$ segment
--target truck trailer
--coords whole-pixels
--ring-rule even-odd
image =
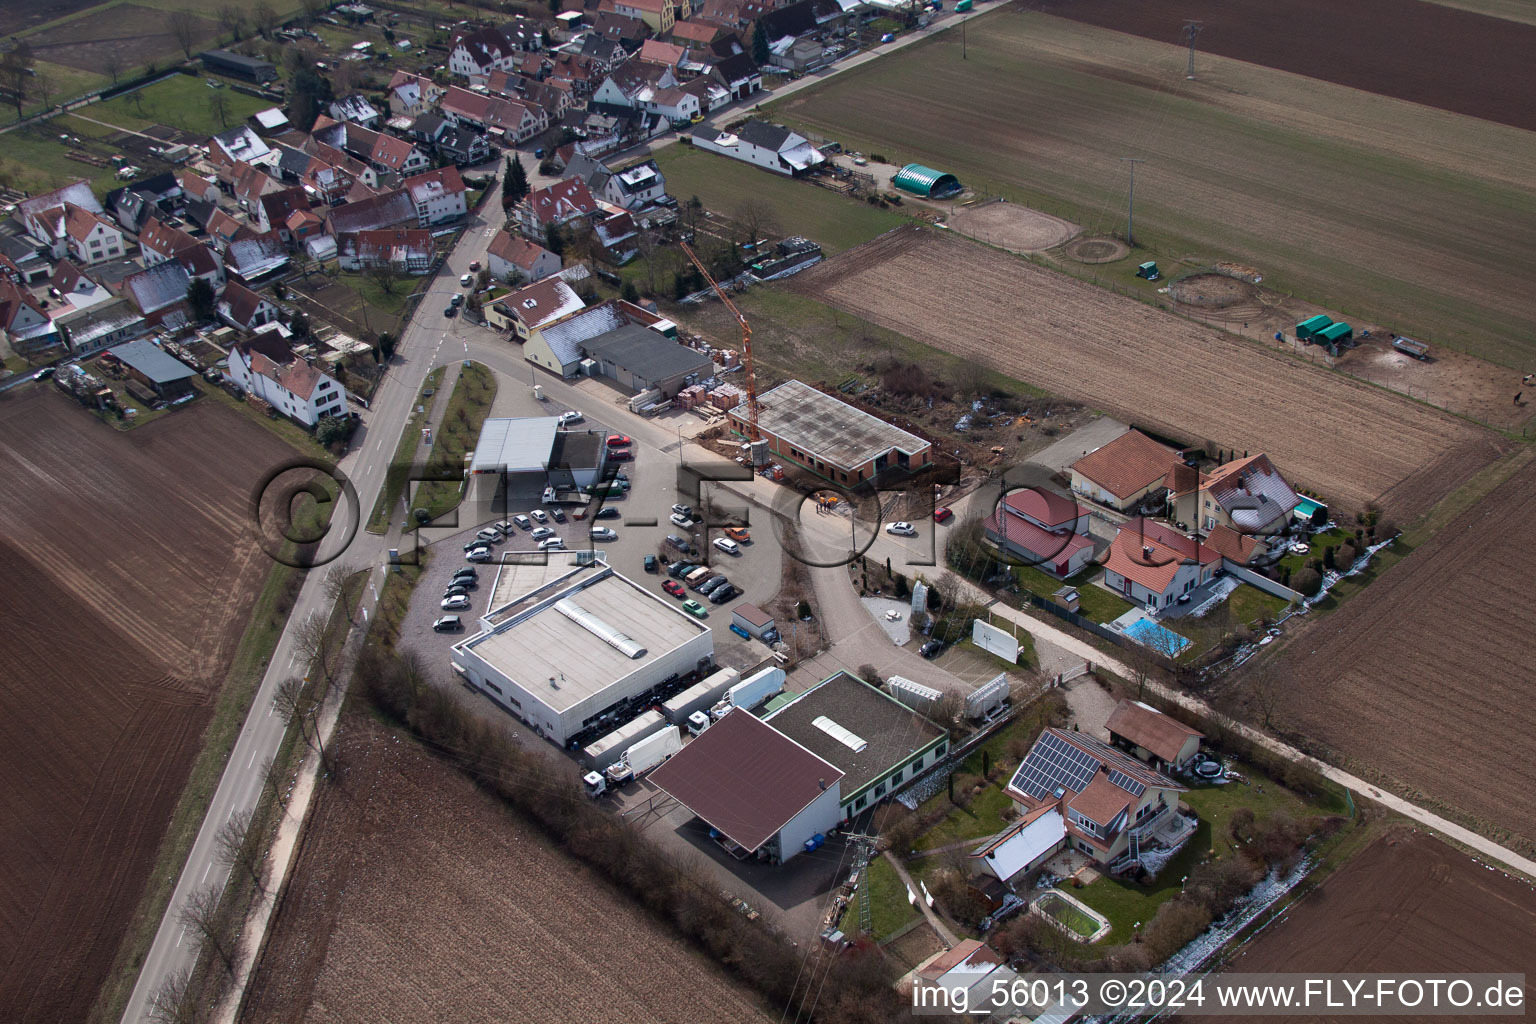
[[[646,712],[625,725],[603,737],[583,750],[583,759],[589,769],[600,772],[621,758],[630,747],[667,727],[668,723],[659,711]]]
[[[716,720],[732,709],[752,710],[768,698],[782,690],[786,677],[785,671],[777,666],[764,669],[729,689],[724,699],[712,709],[712,715]]]
[[[689,721],[693,713],[714,706],[729,689],[740,681],[740,672],[731,668],[724,668],[714,673],[695,685],[671,698],[663,704],[663,713],[667,720],[675,725],[682,725]]]
[[[621,757],[601,772],[594,770],[584,776],[583,780],[588,796],[595,798],[610,790],[625,785],[648,772],[665,761],[682,748],[681,730],[675,726],[669,726],[632,744]]]

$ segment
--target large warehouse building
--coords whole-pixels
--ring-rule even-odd
[[[571,488],[592,486],[600,478],[606,459],[602,433],[586,430],[561,430],[556,417],[486,419],[470,461],[468,498],[477,514],[484,515],[505,509],[506,496],[537,495],[547,486]]]
[[[543,737],[564,746],[571,737],[615,717],[614,709],[682,676],[713,664],[713,636],[708,626],[598,561],[573,569],[487,613],[484,630],[452,646],[452,666],[470,684],[535,729]]]
[[[931,463],[931,442],[794,379],[760,395],[758,427],[771,452],[783,461],[797,465],[837,483],[854,486],[890,468],[915,469]],[[743,404],[728,413],[734,431],[745,435],[747,409]]]

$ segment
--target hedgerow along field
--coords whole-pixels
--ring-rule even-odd
[[[1184,259],[1196,266],[1230,259],[1259,268],[1268,286],[1436,344],[1447,344],[1526,372],[1536,363],[1536,289],[1529,287],[1528,268],[1536,264],[1536,192],[1529,188],[1529,168],[1536,160],[1536,134],[1229,59],[1201,55],[1197,82],[1185,81],[1185,49],[1009,6],[968,24],[968,59],[961,61],[959,33],[951,29],[769,106],[768,117],[898,162],[917,161],[957,174],[970,187],[1031,203],[1083,225],[1089,234],[1125,231],[1128,168],[1121,157],[1143,157],[1136,178],[1135,236],[1151,257]],[[1306,46],[1306,26],[1297,24],[1295,38],[1272,40],[1274,46]]]

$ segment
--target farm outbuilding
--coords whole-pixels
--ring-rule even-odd
[[[1352,339],[1353,333],[1351,325],[1344,322],[1335,322],[1326,327],[1315,335],[1318,340],[1333,346],[1337,346]]]
[[[958,193],[961,189],[961,184],[953,174],[943,172],[918,164],[913,163],[905,166],[893,176],[892,183],[894,187],[923,198],[943,198]]]
[[[1333,324],[1331,318],[1325,315],[1319,314],[1297,323],[1295,329],[1298,340],[1308,340]]]

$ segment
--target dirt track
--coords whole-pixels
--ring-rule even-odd
[[[1272,924],[1224,968],[1230,972],[1303,974],[1309,972],[1387,973],[1536,972],[1536,952],[1529,939],[1536,931],[1536,894],[1529,884],[1488,868],[1426,834],[1404,829],[1388,832]],[[1181,1021],[1215,1021],[1229,1018],[1185,1017]],[[1403,1017],[1404,1021],[1424,1021],[1425,1017]]]
[[[1536,466],[1534,460],[1335,613],[1306,630],[1283,653],[1279,664],[1291,689],[1276,717],[1281,728],[1320,740],[1345,761],[1343,766],[1373,769],[1448,808],[1512,832],[1511,846],[1527,854],[1536,848],[1536,731],[1532,727],[1531,625],[1536,618],[1531,582],[1536,566]]]
[[[943,233],[902,228],[797,275],[788,286],[950,353],[980,361],[1018,379],[1195,445],[1208,440],[1237,451],[1266,451],[1289,479],[1318,491],[1340,508],[1355,509],[1374,499],[1404,518],[1424,511],[1497,453],[1495,436],[1402,398],[1105,291]]]
[[[365,716],[353,715],[342,724],[343,781],[324,789],[312,813],[307,839],[249,992],[243,1020],[263,1024],[444,1021],[520,1024],[555,1020],[623,1024],[635,1022],[767,1021],[761,1007],[722,972],[574,861],[548,845],[532,828],[447,766]]]
[[[9,710],[0,720],[0,758],[4,891],[0,909],[0,1019],[13,1022],[83,1020],[110,966],[210,717],[211,704],[269,564],[246,534],[245,497],[263,470],[290,453],[273,435],[228,410],[196,404],[127,434],[118,434],[45,384],[0,403],[0,460],[8,469],[0,497],[0,608],[3,705]]]
[[[1174,12],[1154,4],[1128,4],[1115,0],[1068,0],[1039,4],[1041,9],[1060,16],[1166,43],[1180,43],[1184,19],[1201,20],[1205,26],[1197,40],[1197,49],[1334,83],[1531,130],[1536,128],[1536,106],[1529,101],[1530,54],[1536,51],[1536,27],[1415,0],[1188,0]]]

